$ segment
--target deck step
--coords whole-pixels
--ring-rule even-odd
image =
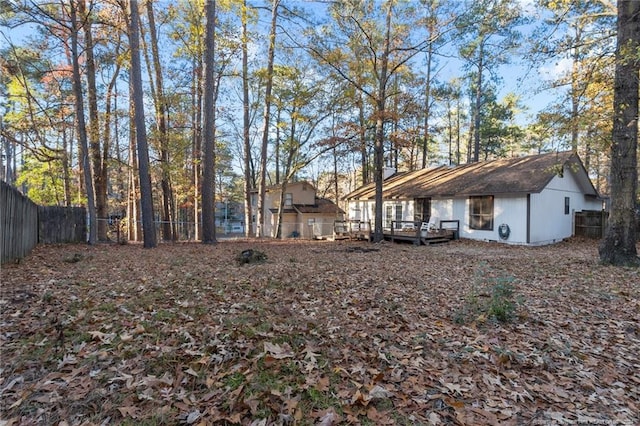
[[[438,244],[448,243],[451,240],[448,238],[425,238],[427,239],[422,239],[425,245]]]

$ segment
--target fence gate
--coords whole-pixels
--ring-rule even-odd
[[[589,211],[574,212],[574,218],[575,228],[574,232],[575,236],[579,237],[599,239],[603,237],[605,232],[608,217],[608,213],[603,210],[601,211]]]

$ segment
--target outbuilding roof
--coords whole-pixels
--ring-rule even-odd
[[[306,214],[308,213],[313,214],[344,214],[345,212],[331,200],[323,198],[315,198],[315,204],[311,205],[303,204],[294,204],[290,207],[283,208],[283,214],[299,214],[297,213]],[[275,214],[278,212],[278,208],[271,208],[270,211]]]
[[[410,172],[397,173],[386,179],[383,184],[383,199],[467,196],[482,195],[517,194],[539,193],[547,186],[554,176],[568,171],[574,174],[584,194],[591,196],[598,196],[597,192],[590,180],[586,171],[577,154],[572,151],[562,151],[543,154],[473,163],[452,167],[442,166]],[[375,199],[375,183],[370,183],[348,194],[345,199]]]
[[[312,213],[321,214],[325,213],[338,214],[343,214],[345,213],[340,207],[330,200],[323,198],[316,198],[316,205],[308,205],[294,204],[294,208],[300,213]]]

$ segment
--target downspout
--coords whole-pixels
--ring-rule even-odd
[[[531,194],[527,194],[527,203],[526,224],[526,243],[530,245],[530,237],[531,217]]]

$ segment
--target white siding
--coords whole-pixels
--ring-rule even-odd
[[[527,244],[527,196],[507,196],[505,197],[495,197],[494,202],[494,228],[489,239],[498,241],[502,241],[513,244]],[[509,228],[509,236],[504,240],[500,238],[499,227],[505,223]]]
[[[590,210],[601,210],[602,202],[593,198],[586,198],[571,170],[565,168],[564,177],[555,176],[540,194],[531,194],[528,203],[526,194],[514,195],[495,195],[494,200],[494,225],[492,230],[485,231],[469,229],[469,197],[447,198],[431,198],[431,221],[438,227],[441,220],[460,220],[460,238],[505,242],[511,244],[524,244],[539,245],[553,243],[572,236],[574,232],[573,216],[575,211]],[[374,201],[349,201],[349,218],[374,222]],[[385,200],[383,206],[383,224],[387,205],[403,205],[403,220],[413,221],[415,208],[413,200]],[[508,224],[510,232],[507,239],[502,240],[499,235],[500,224]],[[565,197],[569,197],[569,212],[565,215]],[[527,241],[527,229],[529,225],[529,241]]]
[[[496,196],[494,199],[494,221],[492,230],[481,230],[471,229],[469,225],[469,197],[450,199],[444,199],[434,200],[432,206],[432,210],[437,217],[437,226],[440,220],[459,220],[460,232],[460,237],[470,239],[490,241],[502,241],[514,244],[525,244],[527,232],[526,227],[527,204],[526,197],[516,196],[506,196],[500,197]],[[506,240],[502,240],[499,235],[499,226],[502,224],[508,224],[510,231],[509,237]]]
[[[458,219],[460,218],[455,216],[454,207],[454,199],[444,199],[434,198],[431,202],[431,213],[430,222],[435,224],[438,228],[440,224],[440,220],[445,220]],[[459,225],[462,227],[462,220]]]
[[[531,195],[531,229],[530,244],[549,244],[572,236],[574,231],[573,222],[573,215],[574,211],[591,210],[601,210],[602,206],[601,200],[586,199],[571,172],[565,171],[564,177],[555,176],[541,193]],[[565,197],[569,197],[569,214],[565,214]]]
[[[348,201],[348,211],[347,218],[353,220],[370,221],[373,227],[375,219],[375,202],[372,200],[361,201],[353,200]],[[384,224],[387,206],[392,206],[394,209],[393,220],[396,220],[395,213],[396,206],[402,206],[402,221],[413,221],[414,215],[414,200],[392,200],[394,201],[385,200],[383,203],[382,215]]]
[[[397,220],[396,215],[396,209],[399,205],[402,209],[402,221],[413,221],[414,213],[414,204],[413,200],[395,200],[391,201],[383,201],[383,227],[387,228],[386,217],[387,207],[390,206],[393,208],[392,220],[394,221]],[[376,217],[373,213],[371,217]],[[372,223],[373,225],[373,218]]]

